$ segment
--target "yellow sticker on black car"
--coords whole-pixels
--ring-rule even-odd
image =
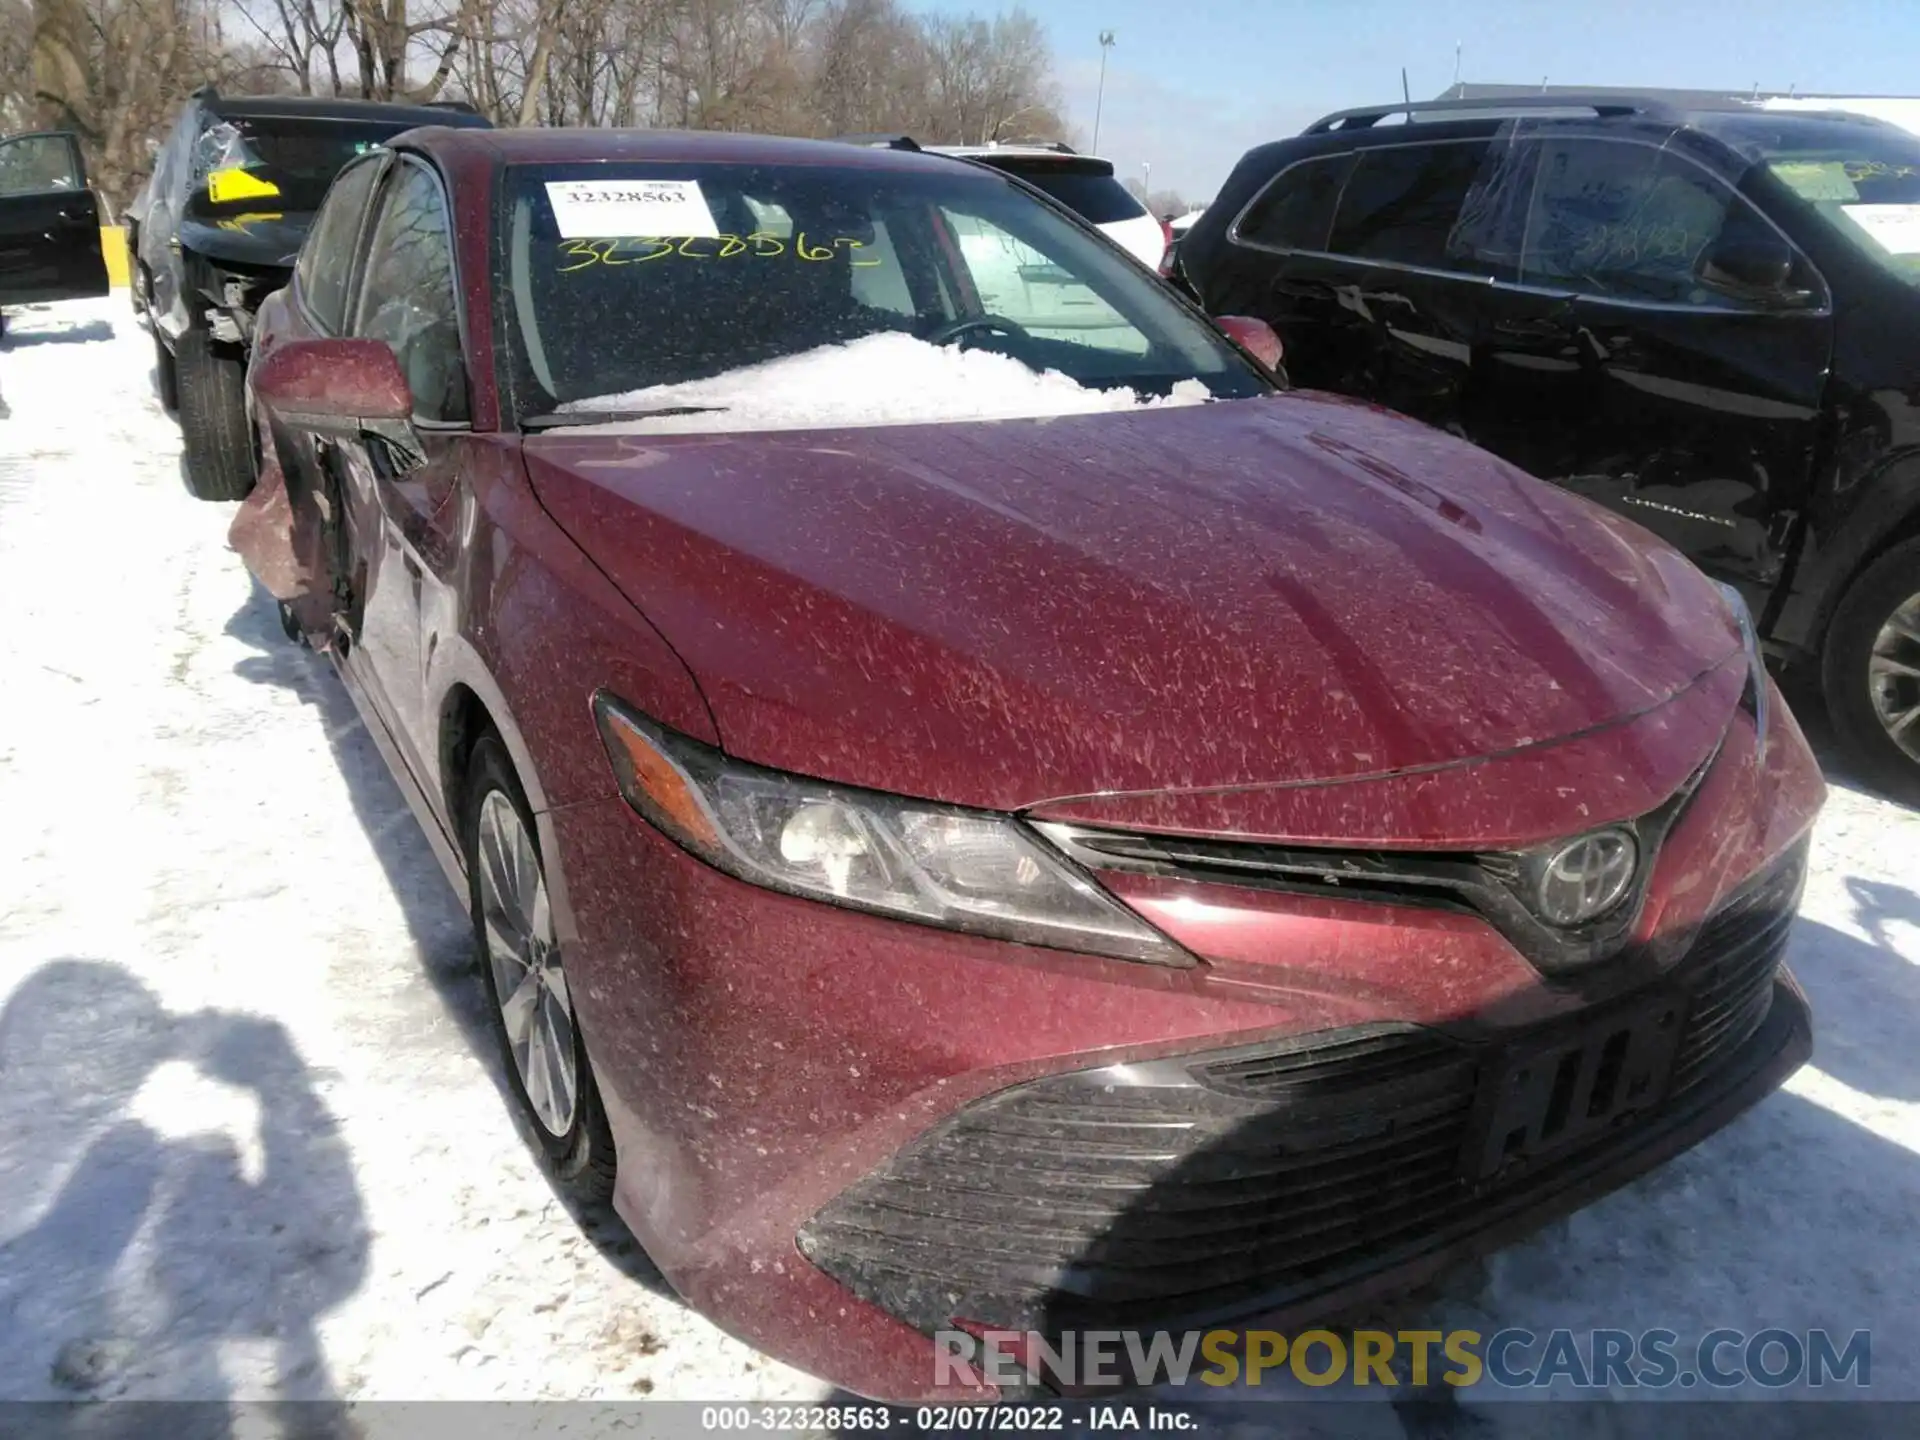
[[[271,181],[263,179],[242,168],[227,168],[209,172],[207,179],[208,198],[216,204],[249,199],[276,197],[281,194],[279,187]]]

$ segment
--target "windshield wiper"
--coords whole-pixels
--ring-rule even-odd
[[[714,405],[683,405],[644,410],[598,410],[556,411],[522,418],[521,428],[526,431],[538,431],[575,426],[584,426],[723,411],[730,407]]]

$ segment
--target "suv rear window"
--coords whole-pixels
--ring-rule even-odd
[[[1473,140],[1397,145],[1361,152],[1341,198],[1328,249],[1337,254],[1434,269],[1459,270],[1463,264],[1448,255],[1448,240],[1487,154],[1488,141]]]
[[[1313,252],[1325,251],[1340,191],[1353,158],[1349,153],[1301,161],[1284,170],[1253,203],[1238,225],[1239,239],[1258,245]]]
[[[1139,218],[1148,211],[1115,177],[1111,165],[1104,162],[1061,162],[1046,160],[1009,160],[994,158],[986,162],[1027,182],[1094,224],[1108,224]]]
[[[195,142],[187,196],[190,211],[224,213],[233,208],[308,211],[317,209],[334,177],[346,164],[418,122],[355,121],[321,117],[247,116],[214,119]],[[273,187],[272,195],[261,192],[253,182]],[[235,172],[244,173],[245,183],[233,184]]]

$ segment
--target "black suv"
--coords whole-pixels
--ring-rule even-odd
[[[1676,109],[1657,99],[1558,95],[1540,102],[1446,101],[1345,111],[1248,153],[1180,248],[1176,278],[1212,313],[1263,317],[1280,332],[1294,382],[1374,400],[1470,439],[1523,468],[1617,509],[1663,536],[1745,595],[1772,655],[1816,659],[1828,708],[1854,759],[1896,790],[1920,792],[1920,138],[1883,122],[1845,114],[1766,110],[1734,101]]]
[[[180,412],[189,489],[202,499],[238,499],[249,493],[255,474],[254,438],[245,411],[243,378],[255,311],[265,296],[286,283],[312,217],[336,173],[350,160],[411,128],[433,125],[483,126],[489,122],[465,106],[420,106],[291,96],[227,97],[207,88],[192,95],[156,155],[153,174],[127,221],[136,305],[147,309],[156,345],[156,375],[162,401]]]

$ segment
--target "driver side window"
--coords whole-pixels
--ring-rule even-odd
[[[393,167],[383,188],[362,275],[352,334],[382,340],[393,349],[412,391],[417,419],[463,423],[469,418],[466,379],[461,349],[449,220],[437,181],[423,165],[407,159]]]
[[[85,186],[77,147],[69,135],[57,134],[26,135],[0,142],[0,195],[12,196],[82,190]]]
[[[1675,154],[1636,142],[1573,137],[1541,141],[1522,276],[1523,283],[1573,290],[1596,298],[1724,308],[1738,303],[1702,287],[1698,280],[1701,258],[1729,226],[1766,226],[1743,199],[1700,167]]]
[[[295,267],[298,290],[313,319],[328,334],[339,334],[344,324],[350,272],[369,196],[384,162],[384,157],[373,157],[350,164],[334,182],[310,230]]]

